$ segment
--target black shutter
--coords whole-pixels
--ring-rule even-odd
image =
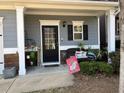
[[[68,25],[68,40],[73,40],[73,25]]]
[[[83,25],[83,40],[88,40],[88,25]]]

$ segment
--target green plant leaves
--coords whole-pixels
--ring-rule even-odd
[[[113,73],[113,67],[111,65],[104,62],[84,62],[80,63],[81,74],[82,73],[90,75],[94,75],[98,73],[107,75],[108,76],[112,75]]]

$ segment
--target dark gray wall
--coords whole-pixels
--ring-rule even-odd
[[[16,22],[16,11],[7,11],[3,10],[5,11],[1,10],[0,11],[0,17],[4,17],[3,24],[3,30],[4,44],[4,48],[17,48],[17,37]]]
[[[85,44],[90,45],[97,45],[98,43],[98,29],[97,24],[98,26],[97,17],[76,17],[60,16],[48,16],[32,15],[25,15],[25,28],[26,38],[34,39],[37,43],[39,47],[40,45],[40,39],[41,41],[40,34],[40,24],[39,20],[60,20],[68,22],[68,24],[71,24],[71,21],[77,20],[82,21],[80,20],[84,21],[84,23],[88,25],[88,29],[89,29],[88,33],[89,35],[89,39],[86,41],[84,41]],[[68,41],[67,27],[63,27],[61,22],[60,25],[60,35],[61,39],[62,39],[64,40],[60,42],[62,46],[63,45],[76,45],[81,41]]]

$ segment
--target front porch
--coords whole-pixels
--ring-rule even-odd
[[[39,62],[40,66],[49,65],[54,65],[66,64],[65,59],[63,62],[62,56],[63,58],[63,54],[67,54],[64,52],[68,49],[73,48],[78,48],[78,44],[81,42],[82,42],[86,45],[84,45],[85,48],[100,49],[100,16],[101,16],[107,13],[113,15],[108,15],[108,17],[106,23],[107,23],[106,28],[108,32],[107,33],[105,32],[107,35],[108,48],[108,52],[115,51],[115,42],[110,42],[112,41],[110,40],[115,41],[115,34],[114,30],[115,26],[114,27],[115,15],[111,13],[114,11],[109,11],[109,13],[105,11],[100,12],[96,11],[98,14],[95,15],[92,10],[93,16],[90,12],[91,10],[86,12],[89,15],[80,14],[81,11],[75,10],[77,11],[73,11],[73,13],[78,12],[77,15],[71,14],[73,15],[67,15],[71,13],[66,13],[66,11],[64,9],[65,15],[60,13],[56,12],[58,14],[52,15],[54,13],[50,13],[49,14],[50,10],[47,10],[48,14],[41,14],[45,12],[45,11],[38,9],[32,9],[34,10],[29,9],[29,11],[27,8],[27,12],[24,13],[25,33],[25,40],[28,39],[35,41],[36,45],[39,49],[40,51],[40,55],[38,60],[38,64]],[[74,35],[74,26],[74,21],[78,22],[79,24],[83,25],[83,33],[81,37],[80,36],[76,37],[80,40],[75,40]],[[44,29],[47,29],[46,31],[51,31],[49,30],[52,26],[52,29],[57,29],[55,30],[59,32],[57,32],[57,36],[53,37],[55,36],[52,34],[53,36],[49,36],[45,37],[47,33],[43,32]],[[53,39],[52,42],[54,42],[53,45],[50,45],[50,42],[44,40],[46,40],[45,38],[53,38],[51,39],[58,38],[54,41]],[[54,51],[48,51],[48,49],[52,49]],[[82,13],[84,13],[87,11],[82,10]],[[60,10],[51,10],[54,12]],[[114,32],[109,32],[110,30]],[[45,54],[44,51],[47,51]],[[67,11],[70,12],[70,10]],[[47,48],[46,49],[46,50],[43,49]]]
[[[77,48],[80,42],[84,42],[86,48],[100,49],[100,16],[105,15],[106,17],[106,31],[107,39],[108,47],[107,45],[108,52],[116,51],[115,50],[115,18],[118,8],[118,2],[107,2],[102,1],[100,2],[88,1],[84,1],[70,2],[72,1],[65,2],[61,1],[53,2],[55,1],[51,2],[24,3],[18,4],[10,4],[10,6],[9,7],[15,10],[16,10],[16,14],[17,34],[17,51],[19,58],[19,75],[25,75],[26,73],[26,62],[25,58],[26,42],[25,44],[26,39],[33,39],[38,47],[40,51],[39,57],[38,62],[39,60],[40,65],[53,65],[57,64],[60,65],[61,63],[61,56],[65,50],[69,49],[70,48]],[[80,31],[76,30],[75,31],[75,26],[79,27]],[[48,42],[48,41],[52,41],[53,42]],[[2,20],[1,23],[2,25]]]
[[[35,40],[37,44],[40,49],[40,65],[50,65],[61,64],[61,57],[62,51],[64,51],[70,48],[77,48],[79,43],[83,41],[85,45],[85,48],[100,49],[100,16],[106,14],[107,14],[107,22],[106,20],[107,26],[106,24],[107,33],[105,32],[107,35],[108,48],[108,52],[115,51],[115,42],[111,42],[114,41],[115,41],[115,15],[113,10],[107,11],[96,11],[92,10],[88,11],[80,10],[73,10],[73,12],[70,10],[60,10],[54,9],[56,10],[45,9],[47,10],[39,9],[26,9],[27,11],[26,10],[24,14],[25,32],[25,39],[31,39]],[[78,21],[78,25],[79,24],[83,25],[83,29],[84,29],[84,25],[87,26],[86,32],[81,36],[75,37],[80,40],[75,40],[74,35],[74,25],[73,21]],[[54,38],[54,36],[55,35],[51,34],[49,35],[54,35],[52,36],[50,37],[51,36],[44,37],[49,34],[42,31],[45,31],[45,29],[47,29],[46,31],[50,31],[50,29],[57,29],[55,30],[59,32],[55,32],[56,34]],[[51,43],[52,45],[50,46],[50,42],[44,38],[49,38],[49,40],[52,39],[57,38],[57,39],[50,41],[55,43]],[[69,25],[73,27],[69,29]],[[72,30],[72,34],[68,31]],[[73,36],[71,39],[71,35]]]
[[[26,53],[28,49],[29,50],[35,50],[39,53],[38,56],[38,65],[55,65],[66,64],[65,59],[63,63],[63,56],[66,55],[66,50],[70,49],[71,48],[78,48],[79,43],[83,42],[85,46],[84,46],[85,48],[100,49],[100,34],[99,25],[100,27],[99,21],[99,17],[95,16],[52,16],[46,15],[48,16],[40,15],[29,15],[25,14],[24,18],[25,28],[25,43]],[[74,32],[74,25],[76,21],[82,28],[81,32]],[[32,49],[32,46],[36,47]],[[27,41],[31,40],[30,41],[30,42]],[[27,52],[26,55],[27,57]],[[36,48],[38,49],[35,49]]]

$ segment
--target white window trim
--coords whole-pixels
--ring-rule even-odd
[[[84,21],[72,21],[73,25],[73,41],[82,41],[83,39],[83,25]],[[82,32],[75,32],[74,30],[74,26],[77,25],[81,25],[82,27]],[[78,33],[82,34],[82,38],[80,39],[76,39],[74,38],[74,34],[75,34]]]
[[[78,48],[78,45],[62,45],[61,47],[60,45],[60,50],[66,50],[72,48]],[[100,49],[100,45],[84,45],[84,48],[87,49],[90,47],[92,48],[90,49]]]

